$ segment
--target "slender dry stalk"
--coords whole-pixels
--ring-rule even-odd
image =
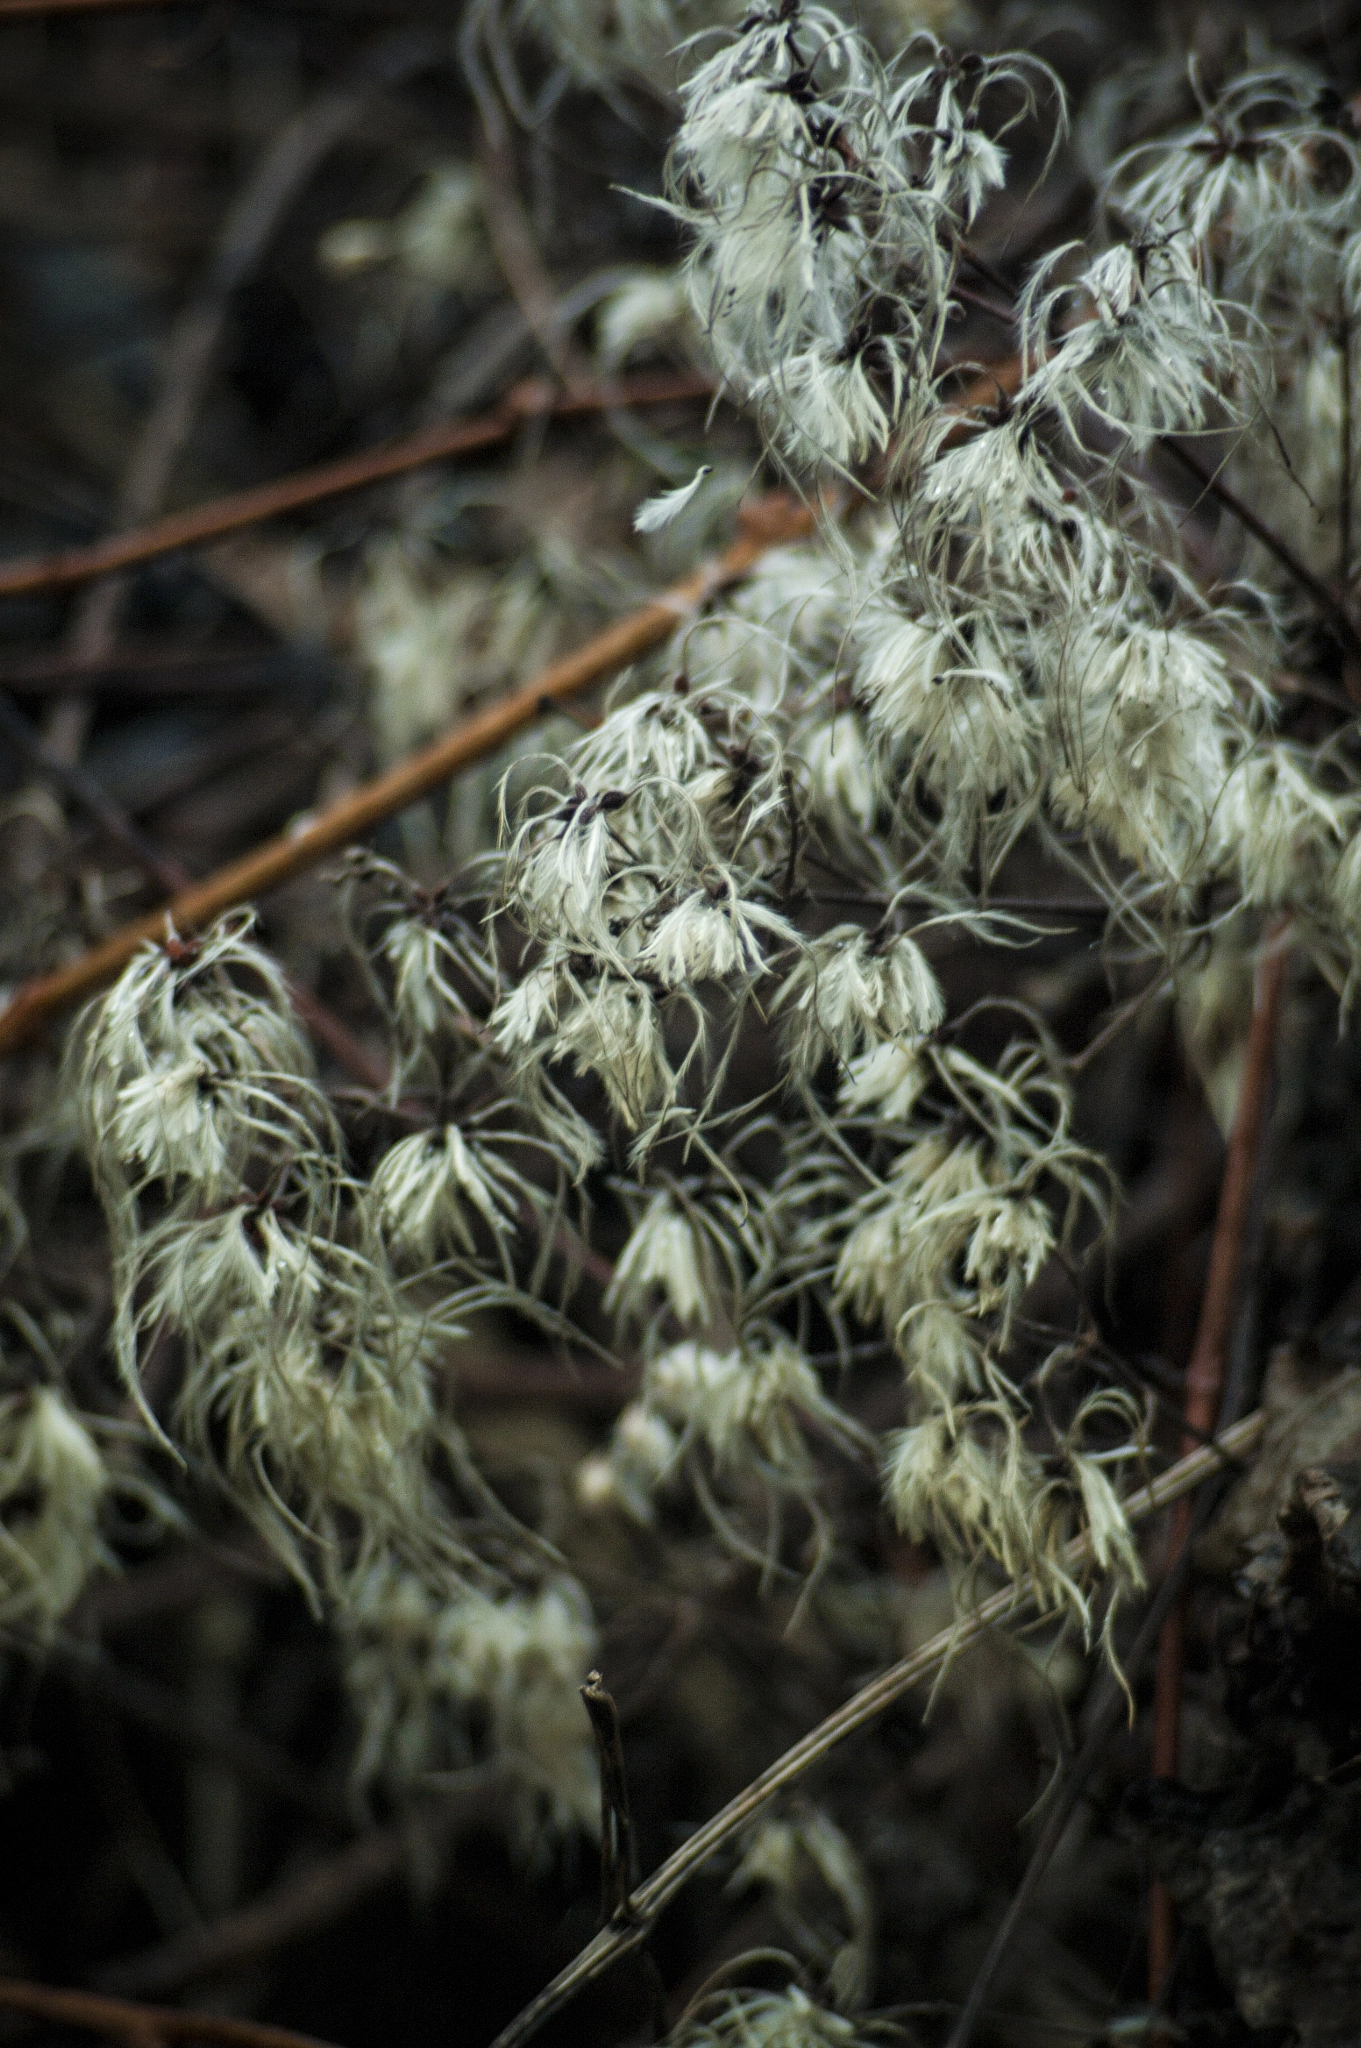
[[[403,83],[438,60],[439,43],[424,33],[399,28],[365,49],[346,77],[320,90],[272,140],[228,209],[207,266],[170,332],[159,390],[138,431],[117,498],[116,524],[138,526],[160,509],[202,403],[232,304],[260,261],[299,194],[348,129],[378,93]],[[92,662],[108,657],[114,644],[126,593],[121,579],[110,579],[83,593],[66,639],[73,657]],[[74,764],[82,752],[93,713],[91,700],[74,694],[51,707],[43,734],[51,754]]]
[[[254,2021],[138,2004],[118,1998],[52,1987],[14,1978],[0,1978],[0,2010],[25,2014],[64,2028],[77,2028],[130,2041],[149,2042],[197,2041],[221,2044],[221,2048],[330,2048],[316,2037]]]
[[[280,835],[173,896],[166,904],[127,923],[102,943],[60,969],[26,983],[0,1017],[0,1056],[28,1042],[65,1008],[108,983],[144,943],[164,935],[168,920],[177,930],[198,928],[225,911],[282,885],[357,839],[542,718],[545,707],[572,697],[666,641],[680,620],[744,577],[769,548],[812,531],[812,511],[779,493],[758,501],[744,516],[742,533],[727,550],[515,691],[461,721],[444,737],[343,798],[302,829]]]
[[[334,1923],[357,1904],[397,1878],[418,1858],[431,1856],[456,1829],[488,1820],[505,1796],[505,1780],[492,1771],[382,1827],[370,1830],[331,1855],[323,1856],[280,1881],[272,1889],[219,1920],[191,1928],[102,1972],[101,1981],[117,1993],[171,1994],[196,1981],[240,1967]]]
[[[626,1902],[625,1908],[499,2035],[491,2048],[518,2048],[586,1985],[646,1938],[661,1911],[684,1885],[774,1797],[798,1781],[848,1737],[862,1729],[915,1686],[937,1674],[948,1660],[1001,1622],[1017,1620],[1031,1608],[1037,1589],[1030,1573],[978,1605],[907,1658],[883,1672],[782,1755],[685,1842]],[[1135,1523],[1189,1494],[1209,1476],[1253,1451],[1265,1422],[1259,1410],[1212,1443],[1196,1449],[1126,1502],[1128,1518]],[[1089,1559],[1088,1539],[1080,1536],[1067,1546],[1063,1560],[1065,1571],[1080,1571]]]
[[[1183,1451],[1213,1432],[1216,1425],[1238,1304],[1238,1291],[1256,1173],[1267,1119],[1274,1049],[1288,962],[1288,920],[1278,919],[1269,927],[1259,969],[1240,1091],[1227,1152],[1205,1290],[1185,1386]],[[1175,1779],[1179,1769],[1182,1690],[1188,1595],[1185,1589],[1164,1624],[1159,1643],[1154,1702],[1153,1773],[1158,1778]],[[1175,1921],[1171,1893],[1158,1878],[1150,1888],[1148,1974],[1150,2002],[1159,2002],[1172,1964],[1175,1942]],[[1191,1526],[1190,1502],[1178,1505],[1169,1536],[1168,1571],[1175,1569],[1188,1540]]]
[[[490,412],[424,429],[413,435],[195,506],[83,546],[43,555],[24,556],[0,565],[0,598],[63,589],[234,533],[266,521],[460,455],[476,452],[506,440],[529,419],[578,415],[611,407],[663,405],[712,395],[712,381],[696,374],[678,373],[628,379],[618,384],[564,393],[542,378],[523,379]]]
[[[176,0],[0,0],[0,21],[28,19],[60,14],[129,11],[176,4]]]
[[[1199,483],[1203,491],[1225,507],[1235,519],[1273,554],[1315,606],[1319,616],[1329,624],[1352,656],[1361,651],[1361,637],[1347,607],[1320,577],[1314,574],[1289,545],[1236,493],[1187,448],[1170,436],[1161,436],[1159,445],[1167,449]]]

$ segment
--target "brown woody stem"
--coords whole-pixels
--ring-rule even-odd
[[[956,1623],[869,1683],[782,1755],[697,1831],[630,1895],[630,1920],[605,1926],[578,1955],[499,2035],[491,2048],[518,2048],[584,1987],[645,1939],[660,1912],[684,1885],[772,1799],[802,1777],[848,1737],[869,1724],[911,1689],[937,1674],[947,1660],[1003,1622],[1019,1618],[1035,1603],[1038,1589],[1030,1573],[960,1616]],[[1209,1445],[1201,1446],[1125,1503],[1130,1521],[1136,1522],[1186,1495],[1230,1462],[1252,1452],[1265,1422],[1259,1410]],[[1066,1547],[1062,1560],[1065,1571],[1080,1572],[1091,1562],[1088,1538],[1079,1536]]]
[[[666,404],[712,395],[712,380],[692,374],[668,374],[563,394],[544,379],[527,379],[513,388],[501,405],[486,414],[447,423],[354,455],[192,507],[82,547],[0,562],[0,598],[65,588],[231,534],[253,525],[462,454],[471,453],[506,440],[529,418],[578,415],[622,405]]]
[[[22,986],[0,1018],[0,1056],[28,1042],[64,1009],[110,982],[140,947],[163,936],[168,922],[178,930],[200,928],[222,913],[281,886],[431,792],[456,773],[489,755],[542,716],[544,702],[567,700],[658,646],[711,598],[745,577],[768,548],[812,532],[812,511],[779,493],[758,501],[745,516],[743,534],[723,553],[520,688],[474,713],[439,740],[346,796],[300,829],[280,835],[171,897],[164,905],[133,920],[75,961]]]
[[[601,1790],[601,1925],[630,1918],[630,1894],[634,1871],[634,1843],[618,1710],[598,1671],[592,1671],[579,1693],[590,1720],[597,1747]]]
[[[1217,1421],[1237,1308],[1239,1286],[1255,1181],[1269,1103],[1274,1048],[1288,960],[1288,922],[1277,919],[1268,930],[1258,975],[1238,1100],[1228,1146],[1212,1242],[1209,1269],[1185,1385],[1183,1451],[1213,1432]],[[1153,1775],[1175,1780],[1179,1769],[1181,1712],[1188,1592],[1184,1591],[1164,1624],[1159,1642],[1154,1701]],[[1176,1946],[1172,1896],[1160,1879],[1150,1887],[1148,1975],[1150,2003],[1162,1997]],[[1179,1503],[1169,1536],[1167,1569],[1175,1568],[1190,1534],[1190,1502]]]
[[[122,2039],[149,2042],[199,2041],[222,2044],[222,2048],[328,2048],[314,2037],[275,2026],[209,2014],[143,2005],[113,1997],[51,1987],[14,1978],[0,1978],[0,2010],[24,2013],[62,2027],[83,2029]]]

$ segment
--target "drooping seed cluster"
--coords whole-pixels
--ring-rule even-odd
[[[506,1284],[459,1260],[476,1222],[499,1234],[522,1185],[477,1131],[451,1122],[396,1141],[365,1185],[346,1172],[343,1143],[277,969],[239,918],[226,920],[204,939],[148,947],[87,1019],[73,1049],[87,1145],[112,1230],[117,1306],[114,1343],[127,1384],[139,1399],[148,1349],[174,1343],[179,1366],[171,1429],[190,1461],[219,1480],[318,1605],[342,1619],[363,1731],[355,1766],[360,1787],[385,1776],[401,1781],[469,1760],[470,1728],[486,1699],[498,1700],[491,1740],[526,1761],[518,1781],[526,1842],[543,1799],[555,1816],[591,1824],[589,1731],[564,1719],[563,1682],[590,1664],[590,1626],[573,1588],[522,1584],[495,1549],[469,1543],[458,1508],[460,1490],[486,1491],[435,1383],[435,1365],[468,1314],[504,1296]],[[432,1039],[444,1009],[463,1016],[449,975],[454,950],[420,920],[392,918],[385,931],[399,1044]],[[433,1293],[410,1282],[444,1262],[445,1284]],[[424,1680],[407,1682],[414,1644],[422,1647]],[[563,1765],[555,1775],[538,1753],[546,1747]]]
[[[1349,119],[1299,70],[1240,79],[1192,125],[1113,166],[1100,236],[1044,256],[1013,300],[1015,359],[983,382],[947,353],[979,211],[1008,178],[1007,129],[1062,120],[1058,84],[1029,57],[958,57],[924,37],[891,62],[835,11],[786,0],[687,49],[668,205],[688,240],[679,274],[634,282],[601,313],[600,357],[611,369],[686,300],[727,386],[754,410],[775,461],[827,506],[852,474],[865,502],[806,544],[774,550],[729,604],[681,624],[665,652],[620,682],[598,727],[530,767],[504,802],[502,847],[443,891],[424,892],[380,860],[355,864],[371,908],[355,926],[395,1054],[383,1136],[362,1172],[350,1164],[277,972],[240,922],[144,952],[84,1028],[77,1086],[117,1259],[117,1352],[132,1386],[151,1344],[181,1347],[174,1435],[224,1481],[286,1561],[336,1612],[363,1721],[359,1778],[410,1780],[472,1759],[478,1720],[520,1768],[530,1814],[584,1822],[594,1794],[575,1689],[593,1644],[586,1599],[481,1475],[437,1388],[442,1357],[475,1313],[511,1309],[569,1337],[574,1222],[614,1256],[601,1301],[637,1390],[578,1474],[578,1506],[656,1526],[692,1507],[770,1583],[813,1576],[837,1544],[823,1484],[829,1465],[872,1467],[898,1526],[966,1569],[1036,1573],[1042,1597],[1092,1626],[1091,1587],[1064,1572],[1063,1541],[1085,1527],[1098,1572],[1138,1578],[1118,1478],[1142,1447],[1142,1416],[1081,1350],[1029,1326],[1026,1296],[1046,1265],[1108,1216],[1108,1175],[1076,1136],[1063,1066],[1034,1018],[1016,1015],[985,1058],[970,1015],[951,1018],[932,958],[942,933],[1023,945],[1033,928],[994,899],[1022,839],[1096,894],[1130,944],[1179,968],[1198,942],[1250,948],[1264,912],[1284,907],[1340,987],[1361,955],[1361,811],[1351,735],[1308,747],[1277,735],[1280,665],[1319,659],[1319,624],[1277,554],[1250,540],[1229,585],[1206,585],[1174,445],[1253,501],[1346,607],[1354,588],[1351,373],[1361,279],[1361,165]],[[851,2023],[795,1992],[718,2002],[684,2037],[852,2047]],[[868,1353],[902,1369],[902,1414],[877,1436],[854,1415],[854,1361]],[[855,1915],[830,1836],[803,1844]],[[629,7],[614,26],[645,41],[663,13]],[[577,73],[612,65],[603,28]],[[771,1836],[751,1867],[799,1860]]]

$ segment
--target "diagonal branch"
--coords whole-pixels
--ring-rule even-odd
[[[519,198],[517,164],[509,130],[499,124],[495,129],[484,118],[480,152],[483,215],[497,263],[542,353],[570,395],[578,396],[590,389],[590,366],[560,324],[554,288],[545,270],[531,228]]]
[[[0,1977],[0,2010],[26,2014],[65,2028],[77,2028],[140,2043],[167,2043],[184,2040],[220,2044],[220,2048],[330,2048],[315,2037],[268,2024],[223,2016],[137,2004],[118,1998],[48,1986],[14,1978]]]
[[[868,1725],[912,1688],[937,1674],[950,1659],[1001,1622],[1017,1619],[1036,1603],[1034,1576],[1028,1575],[979,1604],[913,1654],[874,1679],[781,1756],[694,1834],[630,1895],[630,1920],[603,1928],[578,1955],[499,2035],[491,2048],[518,2048],[585,1986],[646,1938],[662,1909],[681,1888],[773,1798],[802,1777],[848,1737]],[[1189,1493],[1232,1460],[1250,1453],[1260,1436],[1265,1418],[1258,1411],[1214,1442],[1193,1452],[1126,1502],[1128,1518],[1135,1523]],[[1088,1540],[1081,1536],[1067,1546],[1062,1560],[1066,1571],[1079,1571],[1091,1560]]]
[[[545,699],[554,704],[572,697],[666,641],[696,610],[746,575],[769,548],[812,532],[812,511],[774,493],[749,509],[741,535],[727,550],[515,691],[472,714],[437,742],[346,796],[300,829],[279,836],[174,895],[164,906],[140,916],[70,964],[23,985],[0,1017],[0,1056],[29,1041],[68,1006],[109,983],[143,944],[163,937],[168,920],[177,928],[198,928],[223,912],[282,885],[356,840],[542,718]]]
[[[353,121],[378,92],[401,83],[439,59],[439,42],[424,32],[399,29],[379,39],[363,52],[346,79],[322,89],[272,140],[226,212],[207,268],[169,334],[159,390],[139,429],[118,496],[117,524],[137,524],[150,518],[162,502],[201,405],[233,299],[258,264],[291,205]],[[67,637],[75,657],[92,662],[107,657],[114,643],[126,592],[121,579],[109,579],[84,592]],[[51,752],[72,762],[80,756],[93,710],[88,699],[72,695],[52,707],[44,733]]]
[[[169,893],[188,884],[189,874],[180,864],[161,852],[117,803],[110,798],[97,779],[76,763],[68,762],[44,742],[29,721],[14,706],[8,694],[0,688],[0,737],[9,741],[48,780],[80,807],[114,844],[127,853],[156,887]]]
[[[81,547],[0,561],[0,598],[63,589],[208,542],[282,515],[506,440],[529,419],[578,415],[619,405],[660,405],[713,396],[713,380],[688,372],[636,377],[613,386],[560,393],[543,379],[525,379],[513,387],[501,404],[486,413],[441,424],[361,452],[197,505]]]
[[[430,1856],[459,1829],[484,1821],[504,1799],[508,1780],[503,1771],[472,1774],[473,1781],[384,1826],[369,1831],[338,1850],[281,1879],[271,1890],[218,1920],[188,1929],[140,1954],[113,1964],[101,1972],[99,1981],[118,1993],[171,1994],[194,1982],[235,1969],[338,1921],[359,1903],[399,1877],[414,1859]]]
[[[634,1876],[634,1840],[617,1704],[597,1671],[591,1671],[579,1693],[591,1722],[597,1748],[601,1791],[601,1925],[616,1919],[627,1920],[630,1914],[630,1893]]]
[[[1286,542],[1260,519],[1250,506],[1174,437],[1167,435],[1159,436],[1159,445],[1175,456],[1208,495],[1215,499],[1280,562],[1294,581],[1310,597],[1318,611],[1326,619],[1349,652],[1361,654],[1361,634],[1345,606],[1325,582],[1307,567]]]
[[[1233,1331],[1254,1186],[1269,1107],[1273,1058],[1288,963],[1289,920],[1277,918],[1268,929],[1259,968],[1238,1099],[1227,1152],[1204,1295],[1186,1379],[1183,1449],[1216,1427]],[[1182,1682],[1186,1641],[1187,1601],[1185,1591],[1168,1616],[1160,1636],[1154,1701],[1153,1776],[1175,1780],[1179,1768]],[[1175,1951],[1171,1894],[1159,1879],[1150,1890],[1148,1971],[1151,2003],[1159,2003]],[[1188,1503],[1175,1514],[1169,1539],[1168,1571],[1174,1571],[1191,1536]]]

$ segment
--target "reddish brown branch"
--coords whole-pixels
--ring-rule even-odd
[[[1348,652],[1361,654],[1361,635],[1345,605],[1321,577],[1316,576],[1282,538],[1266,525],[1248,504],[1182,444],[1169,435],[1159,436],[1159,445],[1173,454],[1201,485],[1204,491],[1223,505],[1241,525],[1272,553],[1331,625]]]
[[[0,0],[0,25],[9,20],[19,20],[58,14],[120,11],[156,7],[164,7],[179,4],[179,0]]]
[[[162,908],[144,914],[65,967],[26,983],[0,1016],[0,1057],[28,1042],[67,1007],[109,983],[144,942],[163,936],[168,917],[177,928],[193,928],[298,876],[487,755],[542,716],[547,705],[564,702],[664,642],[681,621],[719,592],[745,577],[766,549],[812,533],[812,509],[778,492],[749,508],[739,538],[721,555],[526,684],[460,723],[440,740],[347,796],[299,831],[279,836],[174,895]],[[506,401],[515,417],[497,414],[505,432],[537,406],[560,415],[638,399],[642,386],[635,382],[576,397],[555,395],[543,385],[520,386],[520,398]],[[335,490],[416,465],[409,441],[399,464],[392,448],[308,475],[312,496],[298,495],[291,503],[314,502],[316,477],[329,474]],[[53,561],[70,567],[79,555],[81,576],[127,565],[114,551],[138,543],[139,535],[122,535]],[[1016,371],[1014,362],[969,382],[952,402],[961,411],[985,401]],[[141,545],[157,530],[166,546],[186,544],[186,522],[206,519],[210,507],[176,516],[178,539],[164,541],[168,520],[142,532]],[[675,396],[706,387],[697,379],[649,383],[652,397]],[[15,584],[18,565],[0,574],[0,592],[51,586],[51,578]],[[247,493],[227,504],[252,499],[258,517],[260,493]],[[424,460],[436,459],[429,437],[423,438]],[[485,431],[485,422],[463,423],[461,431]],[[358,1071],[350,1045],[343,1056]],[[370,465],[364,477],[355,474],[360,463]],[[301,491],[302,478],[287,481]]]
[[[589,413],[616,406],[667,404],[712,395],[712,381],[690,372],[637,378],[567,394],[541,378],[524,380],[491,412],[422,430],[414,435],[187,509],[82,547],[0,563],[0,598],[65,588],[233,533],[282,515],[446,459],[495,445],[511,436],[528,418]]]
[[[14,1978],[0,1978],[0,2010],[25,2013],[63,2027],[78,2028],[140,2043],[198,2041],[223,2044],[223,2048],[329,2048],[314,2037],[275,2026],[209,2014],[143,2005],[112,1997],[51,1987]]]
[[[686,618],[716,594],[745,577],[767,548],[810,533],[813,525],[811,510],[775,493],[750,509],[740,537],[722,554],[515,691],[472,714],[435,743],[341,799],[303,828],[281,835],[174,895],[166,904],[135,919],[71,963],[24,985],[0,1017],[0,1055],[28,1042],[68,1006],[107,984],[144,943],[164,935],[167,919],[178,929],[200,928],[221,913],[281,886],[423,797],[458,772],[490,754],[542,716],[544,703],[570,698],[664,642]]]
[[[1214,1434],[1236,1317],[1238,1291],[1258,1162],[1267,1118],[1274,1050],[1288,958],[1287,921],[1278,919],[1268,930],[1259,969],[1238,1100],[1228,1145],[1205,1288],[1185,1385],[1183,1455]],[[1153,1775],[1175,1780],[1179,1769],[1182,1690],[1188,1595],[1185,1591],[1165,1622],[1160,1638],[1154,1700]],[[1149,1943],[1149,1992],[1155,2005],[1163,1992],[1174,1953],[1175,1925],[1171,1894],[1159,1879],[1150,1892]],[[1169,1538],[1168,1569],[1176,1563],[1190,1535],[1191,1505],[1188,1499],[1175,1507]]]
[[[493,1813],[505,1794],[505,1776],[492,1775],[401,1820],[364,1835],[332,1855],[324,1857],[239,1910],[205,1926],[192,1928],[103,1972],[103,1981],[120,1990],[168,1995],[193,1982],[233,1969],[334,1923],[365,1898],[400,1876],[414,1858],[433,1854],[453,1831]],[[280,2037],[279,2048],[286,2048],[298,2037]]]

